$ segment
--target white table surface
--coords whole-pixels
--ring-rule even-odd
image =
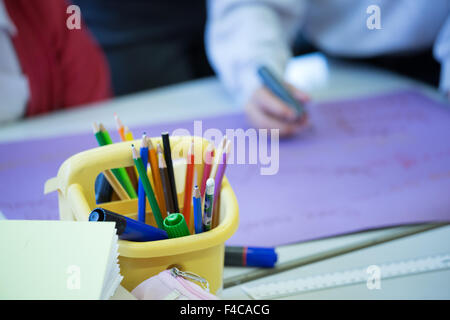
[[[242,108],[235,105],[215,77],[188,82],[118,98],[110,101],[91,105],[87,107],[57,112],[42,116],[7,124],[0,127],[0,142],[20,140],[30,137],[48,137],[85,132],[93,121],[102,121],[107,127],[114,127],[112,113],[117,112],[124,123],[130,127],[182,120],[242,112]],[[225,268],[224,275],[225,289],[221,292],[220,297],[231,299],[249,299],[235,282],[253,278],[260,278],[251,282],[296,277],[305,272],[312,273],[340,266],[357,266],[364,265],[363,257],[368,254],[376,261],[397,260],[396,257],[404,256],[413,257],[427,252],[427,247],[431,253],[437,244],[449,243],[450,235],[450,228],[443,227],[422,233],[430,226],[405,226],[361,233],[278,247],[280,269],[264,270],[253,268]],[[320,101],[358,96],[414,86],[440,100],[440,95],[432,88],[399,76],[362,65],[351,65],[333,61],[329,65],[328,82],[323,86],[315,88],[308,92],[313,100]],[[426,293],[427,297],[450,298],[450,290],[443,291],[438,288],[440,275],[444,277],[448,287],[449,272],[443,272],[438,275],[429,274],[411,277],[410,282],[418,285],[405,286],[405,280],[387,280],[386,286],[393,287],[396,291],[383,290],[375,295],[364,295],[359,288],[351,286],[337,290],[325,290],[319,293],[290,297],[293,298],[338,298],[342,299],[365,298],[420,298],[425,294],[420,285],[429,281],[430,287]],[[395,251],[398,243],[413,249]],[[416,241],[425,241],[420,250],[415,250]],[[412,233],[416,235],[393,240]],[[378,244],[370,248],[352,251]],[[428,236],[424,238],[417,238],[423,234]]]

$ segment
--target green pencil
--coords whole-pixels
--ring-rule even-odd
[[[97,141],[99,145],[99,146],[103,146],[107,144],[106,143],[104,139],[103,135],[100,130],[96,122],[94,122],[93,125],[93,130]]]
[[[132,147],[132,153],[134,162],[137,169],[142,182],[143,188],[144,186],[145,193],[149,201],[155,220],[157,224],[160,229],[164,230],[163,219],[159,207],[149,180],[144,166],[142,160],[133,144]]]
[[[116,168],[111,170],[114,175],[124,188],[130,198],[137,198],[137,194],[127,173],[124,168]],[[102,146],[107,145],[113,143],[108,132],[101,123],[98,127],[95,122],[93,126],[95,136],[99,145]]]

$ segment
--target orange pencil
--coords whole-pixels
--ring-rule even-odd
[[[116,113],[114,113],[114,117],[116,122],[116,126],[119,134],[122,141],[126,141],[125,135],[124,128],[123,124],[120,119]]]
[[[157,156],[156,151],[150,138],[147,137],[149,154],[149,159],[156,195],[161,212],[164,219],[167,215],[167,212],[165,202],[163,187],[159,169],[158,160]]]
[[[191,210],[192,195],[193,187],[194,167],[195,163],[194,154],[194,141],[192,140],[188,153],[187,158],[187,168],[185,186],[184,200],[183,213],[186,222],[189,227],[189,225]]]

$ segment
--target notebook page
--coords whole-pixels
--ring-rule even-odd
[[[103,283],[106,279],[105,273],[110,262],[112,243],[117,241],[114,223],[99,223],[64,221],[37,221],[9,220],[0,222],[0,251],[6,257],[0,265],[0,299],[101,299]]]

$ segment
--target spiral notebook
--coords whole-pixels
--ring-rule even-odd
[[[114,223],[103,223],[60,221],[2,220],[0,224],[0,251],[3,258],[0,267],[0,299],[41,300],[69,300],[80,299],[87,300],[108,299],[113,296],[122,279],[118,263],[118,239]]]

